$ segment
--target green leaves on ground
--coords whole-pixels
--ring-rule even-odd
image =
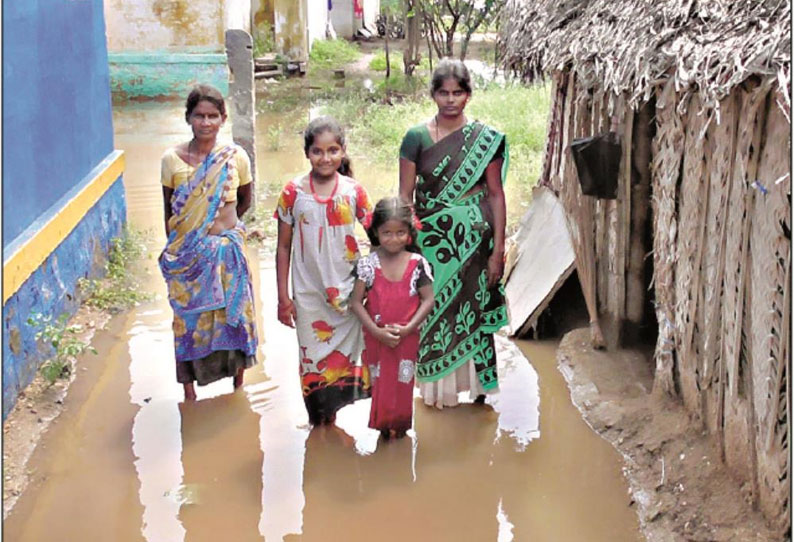
[[[96,350],[87,343],[78,338],[77,334],[83,331],[81,326],[68,324],[69,316],[66,312],[61,314],[56,321],[52,322],[52,316],[36,313],[27,319],[27,324],[40,330],[35,334],[36,339],[54,348],[54,355],[42,364],[40,370],[45,380],[51,385],[60,378],[66,378],[71,372],[71,359],[87,351],[97,354]]]

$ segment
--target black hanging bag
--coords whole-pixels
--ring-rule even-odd
[[[604,199],[615,199],[617,194],[618,179],[621,155],[621,147],[618,135],[614,132],[607,133],[585,138],[574,139],[570,146],[583,194]]]

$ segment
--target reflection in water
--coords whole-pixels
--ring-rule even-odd
[[[197,389],[200,401],[185,406],[175,376],[170,309],[155,258],[164,243],[158,160],[164,148],[185,136],[180,104],[134,104],[115,112],[117,145],[127,152],[126,185],[130,220],[139,227],[154,227],[144,265],[150,277],[145,289],[156,294],[156,299],[132,310],[118,336],[98,334],[104,369],[80,373],[70,393],[84,398],[51,429],[29,468],[37,472],[36,483],[24,494],[4,525],[4,534],[18,541],[79,540],[149,541],[240,540],[350,542],[369,540],[496,541],[618,542],[639,540],[636,514],[631,510],[616,451],[589,429],[570,401],[567,386],[556,368],[555,344],[497,339],[501,389],[483,406],[468,404],[440,411],[415,399],[414,429],[406,439],[385,441],[367,427],[368,400],[341,409],[336,426],[309,428],[299,382],[295,332],[277,323],[273,257],[248,247],[263,341],[259,355],[260,364],[246,372],[243,391],[232,394],[230,378]],[[278,177],[307,167],[299,144],[284,151],[273,151],[259,167],[260,177],[279,167]],[[362,160],[358,169],[374,179],[379,175]],[[384,190],[396,177],[379,176]]]
[[[185,542],[228,540],[237,542],[262,541],[257,528],[260,511],[262,453],[258,444],[258,418],[243,393],[233,393],[199,401],[180,404],[181,421],[183,480],[183,497],[178,516],[186,531]]]

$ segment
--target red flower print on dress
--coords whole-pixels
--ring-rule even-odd
[[[326,299],[329,305],[336,311],[340,313],[344,313],[344,309],[342,305],[342,300],[340,297],[340,292],[338,288],[330,287],[326,289]]]
[[[284,188],[281,193],[278,201],[277,208],[273,216],[275,218],[279,218],[279,211],[283,214],[290,214],[295,202],[297,195],[297,189],[294,182],[289,182]]]
[[[367,192],[361,185],[357,184],[355,187],[356,197],[356,217],[359,221],[363,221],[366,215],[371,214],[373,207]]]
[[[324,321],[319,320],[312,323],[312,327],[314,331],[316,338],[321,342],[329,342],[333,336],[335,328]]]
[[[339,196],[328,202],[326,209],[327,218],[329,226],[339,226],[348,225],[353,223],[353,211],[349,199],[344,196]]]
[[[304,396],[308,396],[312,392],[316,390],[316,389],[325,385],[325,378],[322,373],[308,373],[301,377],[302,391]]]
[[[346,249],[345,254],[345,258],[348,262],[352,262],[356,260],[359,254],[359,249],[357,240],[352,235],[346,235],[345,240]]]
[[[324,359],[326,365],[323,370],[323,375],[328,386],[343,378],[352,375],[350,359],[346,356],[337,350],[335,350]]]

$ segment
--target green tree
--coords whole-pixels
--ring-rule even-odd
[[[461,35],[461,50],[459,56],[461,60],[465,59],[471,37],[478,29],[489,26],[500,14],[507,0],[415,0],[419,5],[429,38],[437,55],[441,57],[449,57],[454,56],[454,37],[457,32]]]

